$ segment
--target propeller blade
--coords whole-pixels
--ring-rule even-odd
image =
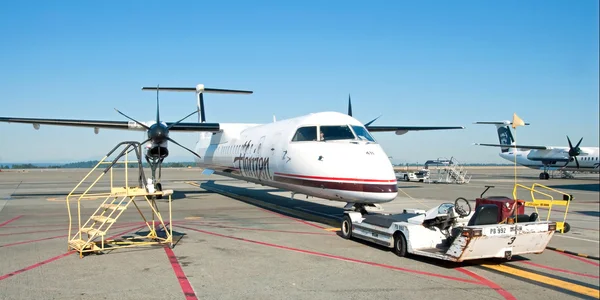
[[[580,166],[578,160],[576,156],[574,156],[575,161],[578,169],[579,169]]]
[[[351,99],[350,95],[349,93],[348,108],[348,115],[351,116],[352,116],[352,112]]]
[[[160,123],[159,112],[159,85],[157,85],[157,100],[156,98],[157,103],[155,104],[157,104],[156,119],[156,123],[158,124]]]
[[[575,147],[575,148],[579,148],[580,143],[581,144],[583,137],[582,137]]]
[[[199,95],[200,101],[200,105],[201,123],[204,123],[206,121],[205,114],[205,110],[203,98],[203,93],[200,93]]]
[[[375,121],[383,115],[381,115],[377,117],[369,122],[363,125],[365,126],[365,127],[370,125],[371,124]]]
[[[148,130],[150,129],[149,127],[142,123],[126,115],[118,110],[119,109],[114,108],[118,113],[131,120],[135,122],[139,125],[143,127]]]
[[[571,142],[568,136],[567,135],[568,142],[570,149],[573,149],[572,143]]]
[[[167,141],[168,140],[177,145],[190,152],[196,156],[201,159],[201,157],[196,153],[190,149],[178,143],[169,137],[167,137]]]
[[[171,129],[174,126],[183,121],[189,117],[196,113],[198,113],[197,109],[196,111],[193,112],[189,114],[185,117],[174,123],[169,125],[167,128],[167,130]]]

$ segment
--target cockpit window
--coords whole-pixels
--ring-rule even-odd
[[[339,126],[320,126],[321,136],[321,140],[327,141],[336,140],[346,140],[351,139],[351,140],[355,139],[355,136],[347,125],[343,125]]]
[[[373,142],[375,142],[374,138],[372,137],[366,129],[365,127],[356,125],[352,125],[352,129],[353,129],[355,134],[357,135],[358,139],[363,140],[367,140]]]
[[[315,126],[311,126],[307,127],[302,127],[297,130],[293,138],[292,137],[292,141],[316,141],[317,139],[317,127]]]

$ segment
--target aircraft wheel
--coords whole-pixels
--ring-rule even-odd
[[[408,175],[404,175],[404,179],[405,181],[409,181],[409,179]]]
[[[405,257],[407,253],[407,243],[404,234],[403,234],[399,231],[394,234],[394,243],[393,252],[397,255],[401,257]]]
[[[563,233],[568,233],[570,230],[570,224],[565,222],[564,224]]]
[[[549,177],[549,173],[545,172],[544,173],[544,179],[547,180],[548,180],[550,176]]]
[[[343,220],[341,224],[341,234],[344,239],[350,239],[352,235],[352,223],[350,217],[346,215]]]

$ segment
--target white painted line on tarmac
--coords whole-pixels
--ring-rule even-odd
[[[573,239],[585,241],[595,243],[600,244],[600,241],[587,239],[574,237],[568,236],[559,235],[555,234],[554,237],[559,237]]]

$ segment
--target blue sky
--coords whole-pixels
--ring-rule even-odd
[[[507,162],[498,157],[498,148],[472,146],[474,142],[498,142],[493,126],[471,124],[476,121],[511,119],[514,112],[533,125],[517,129],[517,143],[567,146],[566,134],[573,140],[583,137],[583,146],[598,146],[599,109],[598,0],[566,1],[434,1],[427,1],[304,1],[300,2],[184,1],[168,4],[164,1],[44,2],[6,2],[0,12],[0,64],[1,116],[126,120],[112,109],[116,108],[137,119],[149,122],[155,115],[155,93],[141,91],[141,86],[194,86],[200,82],[210,87],[254,90],[254,95],[206,95],[206,113],[208,122],[271,122],[273,114],[279,119],[320,111],[346,111],[348,94],[352,94],[354,117],[364,122],[383,114],[374,125],[464,125],[466,130],[418,132],[397,136],[392,133],[376,133],[376,138],[395,162],[422,162],[439,157],[454,157],[463,162]],[[0,162],[74,161],[100,158],[118,142],[125,139],[142,139],[144,133],[104,130],[95,136],[92,129],[44,126],[37,132],[30,125],[0,123]],[[161,117],[169,121],[177,120],[195,109],[194,95],[178,93],[161,93]],[[173,133],[171,137],[192,148],[198,137],[189,133]],[[170,161],[191,160],[191,155],[172,144]]]

